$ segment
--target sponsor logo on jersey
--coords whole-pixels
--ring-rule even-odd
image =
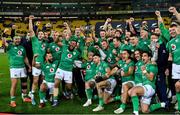
[[[22,55],[22,51],[20,50],[16,53],[18,53],[18,55]]]
[[[45,44],[43,44],[41,45],[42,49],[45,49]]]
[[[72,54],[68,54],[68,56],[67,54],[68,58],[72,58]]]
[[[49,68],[49,66],[46,66],[46,68]]]
[[[57,65],[55,64],[51,65],[54,67]]]
[[[88,64],[87,69],[90,69],[91,66],[89,65]]]
[[[135,71],[137,71],[138,67],[136,65],[135,67]]]
[[[54,68],[50,68],[50,72],[54,72]]]
[[[111,58],[108,58],[108,62],[111,62]]]
[[[57,51],[59,51],[60,48],[58,47],[54,49]]]
[[[176,50],[176,45],[174,44],[171,45],[172,49],[172,50]]]

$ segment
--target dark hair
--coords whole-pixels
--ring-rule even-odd
[[[113,39],[117,39],[115,40],[119,41],[121,40],[117,37],[113,37]]]
[[[131,56],[132,53],[131,50],[127,49],[122,50],[124,51],[128,51],[126,52]]]
[[[152,52],[150,51],[143,51],[142,54],[144,53],[148,54],[149,57],[152,57]]]
[[[93,54],[95,55],[94,56],[102,57],[101,56],[98,52],[97,52]]]

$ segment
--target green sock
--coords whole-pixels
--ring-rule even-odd
[[[22,97],[23,99],[27,97],[28,97],[27,94],[22,93]]]
[[[85,90],[87,98],[90,99],[92,99],[92,96],[93,90],[90,88]]]
[[[113,101],[116,101],[121,100],[121,96],[115,96],[113,99]]]
[[[11,102],[15,101],[16,97],[15,96],[11,96],[10,100]]]
[[[39,94],[40,100],[41,100],[45,99],[46,93],[41,90],[39,90]]]
[[[157,109],[161,108],[161,103],[156,103],[158,104],[154,104],[150,105],[150,109],[149,107],[150,111],[151,112],[152,112]]]
[[[176,95],[177,100],[178,104],[178,110],[180,110],[180,92],[177,92]]]
[[[120,106],[120,109],[121,107],[124,111],[126,107],[126,106],[125,102],[124,104],[123,102]]]
[[[102,97],[101,99],[99,96],[99,105],[102,106],[104,105],[104,101]]]
[[[133,96],[132,99],[133,107],[133,111],[139,111],[139,100],[138,96]]]
[[[54,101],[57,101],[58,100],[58,96],[54,96]]]

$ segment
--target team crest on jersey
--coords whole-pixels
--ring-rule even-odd
[[[111,62],[111,58],[108,58],[108,62]]]
[[[73,55],[76,55],[76,52],[73,52]]]
[[[49,66],[46,66],[46,68],[49,68]]]
[[[43,44],[41,45],[42,49],[45,49],[45,44]]]
[[[87,69],[90,69],[91,66],[89,65],[88,64]]]
[[[67,54],[68,58],[72,58],[72,54],[68,54],[68,56]]]
[[[58,47],[54,49],[57,51],[59,51],[59,47]]]
[[[135,71],[137,71],[138,67],[136,65],[135,67]]]
[[[50,68],[50,72],[54,72],[54,68]]]
[[[18,53],[18,55],[22,55],[22,51],[20,50],[16,53]]]
[[[174,44],[171,45],[173,51],[174,50],[176,49],[176,45]]]
[[[97,76],[101,76],[101,72],[99,72],[98,71]]]
[[[55,64],[51,65],[54,67],[57,65]]]

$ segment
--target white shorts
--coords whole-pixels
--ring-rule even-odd
[[[155,91],[152,87],[151,85],[145,85],[143,86],[142,86],[144,90],[144,96],[141,97],[141,101],[142,103],[150,105],[152,97],[155,93]]]
[[[33,76],[37,76],[41,75],[42,71],[42,70],[35,67],[32,67],[32,74]]]
[[[180,65],[178,65],[173,63],[172,66],[172,79],[180,79]]]
[[[58,68],[56,72],[55,78],[57,78],[61,80],[64,80],[66,84],[67,83],[72,83],[72,72],[70,71],[66,71]]]
[[[44,82],[47,86],[49,90],[49,94],[53,94],[54,87],[54,83],[48,82],[44,80],[43,79],[43,84]]]
[[[105,89],[104,91],[110,94],[112,94],[115,87],[117,83],[115,79],[113,79],[110,78],[106,80],[110,83],[110,87],[106,88]]]
[[[11,68],[10,71],[10,77],[13,78],[23,78],[27,77],[27,72],[25,68]]]
[[[135,84],[134,87],[137,86],[143,86],[143,84],[141,83],[137,83],[139,84]]]
[[[123,81],[122,86],[126,84],[131,83],[134,87],[135,85],[134,81],[126,81],[128,82],[124,82]],[[123,88],[121,88],[121,93],[123,93]]]
[[[85,82],[95,82],[96,83],[95,79],[93,78],[91,79],[90,79],[87,81]]]

